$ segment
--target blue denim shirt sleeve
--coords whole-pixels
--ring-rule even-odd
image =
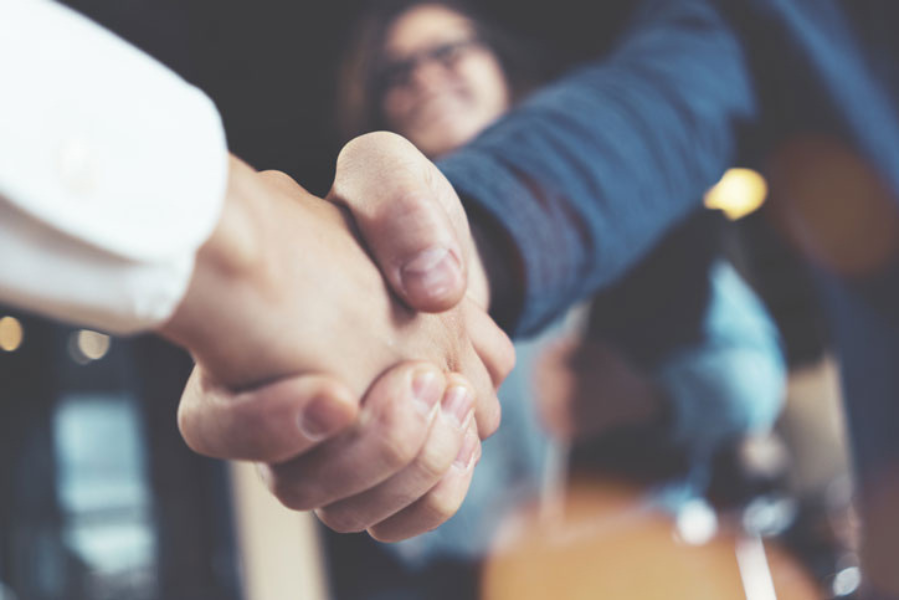
[[[609,57],[584,65],[539,91],[466,147],[438,163],[458,191],[509,238],[520,267],[516,279],[522,309],[515,315],[499,316],[513,334],[533,333],[575,302],[608,285],[648,251],[665,232],[697,206],[703,193],[736,159],[738,130],[758,115],[748,67],[738,39],[711,2],[656,0],[647,2],[618,47]]]
[[[871,60],[894,52],[890,36],[858,36],[849,25],[854,10],[862,32],[882,31],[870,21],[879,18],[878,11],[860,11],[855,5],[826,0],[646,0],[612,55],[583,65],[534,95],[472,143],[439,164],[477,218],[503,242],[508,254],[502,257],[515,284],[513,310],[494,315],[512,334],[532,333],[570,305],[613,282],[689,212],[709,185],[738,160],[751,162],[794,133],[822,132],[849,146],[870,162],[896,196],[898,155],[895,71]]]

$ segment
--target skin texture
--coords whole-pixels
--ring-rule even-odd
[[[394,542],[433,529],[454,514],[464,498],[481,451],[480,443],[499,426],[500,412],[494,391],[513,367],[514,353],[510,342],[486,314],[490,302],[488,279],[458,196],[437,168],[423,154],[436,157],[470,140],[508,109],[510,93],[497,58],[481,44],[454,51],[452,61],[418,60],[406,84],[388,89],[382,107],[389,125],[412,141],[384,132],[363,135],[347,144],[338,157],[335,181],[327,199],[348,209],[390,288],[403,303],[367,306],[364,315],[392,315],[412,352],[399,354],[378,335],[372,345],[360,341],[336,355],[288,356],[300,349],[267,347],[260,344],[257,368],[228,355],[211,343],[186,389],[179,410],[179,424],[186,441],[198,452],[220,458],[258,461],[264,481],[283,505],[299,510],[314,509],[325,524],[341,532],[366,530],[377,539]],[[443,44],[473,39],[474,28],[467,18],[438,5],[421,5],[402,13],[388,33],[385,54],[392,61],[409,60]],[[346,306],[336,311],[341,302],[366,296],[366,289],[384,289],[368,274],[360,287],[322,290],[322,298],[337,298],[339,303],[315,308],[333,315],[359,307]],[[283,323],[270,333],[285,339],[334,339],[338,329],[363,331],[368,323],[343,319],[319,330],[284,337]],[[235,386],[275,377],[272,365],[285,372],[313,360],[313,371],[235,394]],[[305,194],[281,175],[264,175],[287,194]],[[421,377],[439,379],[425,395],[436,408],[421,410]],[[366,357],[379,356],[381,368],[395,361],[367,390],[366,383],[376,368]],[[313,202],[306,207],[327,220],[337,220],[333,212]],[[365,368],[338,372],[333,366],[349,367],[347,358],[355,359]],[[322,240],[322,230],[311,226],[307,234],[330,245],[339,241]],[[348,281],[315,278],[325,285],[345,286]],[[411,331],[429,331],[426,342]],[[407,359],[434,360],[434,367]],[[282,273],[267,262],[264,271]],[[352,255],[352,243],[342,249]]]
[[[234,164],[232,193],[240,199],[239,212],[227,207],[221,223],[226,239],[221,244],[217,233],[199,255],[199,265],[186,297],[169,326],[189,333],[189,345],[198,360],[224,384],[238,388],[297,371],[297,364],[307,371],[338,375],[359,396],[386,367],[408,359],[429,360],[445,371],[462,371],[480,394],[491,396],[494,385],[477,352],[481,340],[472,341],[466,328],[471,312],[482,310],[470,301],[437,315],[409,310],[392,296],[380,272],[363,249],[340,207],[311,195],[283,173],[273,172],[256,173],[244,164]],[[240,244],[245,247],[239,263],[222,268],[221,254]],[[252,331],[246,331],[246,319],[253,319]],[[220,267],[214,270],[204,268],[208,262]],[[496,327],[486,335],[502,335]]]
[[[487,294],[465,295],[455,308],[436,314],[414,311],[399,300],[358,240],[341,207],[310,195],[282,172],[259,173],[233,159],[228,197],[218,229],[198,255],[197,268],[186,298],[161,333],[191,350],[199,365],[184,394],[179,411],[179,425],[187,443],[198,452],[215,457],[258,461],[270,490],[290,509],[316,509],[322,521],[339,531],[369,530],[377,539],[398,540],[434,528],[452,515],[464,498],[483,440],[498,427],[500,415],[495,390],[511,369],[514,359],[511,343],[483,311]],[[373,163],[411,173],[394,191],[411,198],[432,197],[437,188],[453,196],[447,207],[460,207],[446,180],[434,178],[433,166],[403,139],[376,137],[347,150],[335,186],[344,200],[364,191],[373,174],[362,167]],[[459,242],[455,231],[443,238],[453,242],[457,265],[467,264],[475,253],[469,237]],[[445,212],[436,227],[454,223],[467,233],[463,213]],[[248,392],[233,391],[289,375],[294,377]],[[466,282],[461,271],[453,281]]]

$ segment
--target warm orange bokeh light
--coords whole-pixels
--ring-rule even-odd
[[[895,197],[871,166],[836,140],[820,136],[806,136],[792,139],[780,147],[772,156],[768,173],[771,191],[772,214],[777,226],[797,249],[816,264],[843,276],[864,276],[884,267],[898,255],[898,211]]]
[[[0,350],[8,352],[13,352],[19,348],[23,340],[24,336],[23,328],[18,319],[10,316],[5,316],[0,319]]]
[[[571,486],[564,504],[564,516],[549,521],[537,512],[520,514],[512,531],[507,528],[502,546],[488,559],[483,578],[482,600],[544,600],[551,598],[570,600],[595,600],[599,598],[714,600],[744,599],[745,595],[736,553],[740,537],[736,532],[722,531],[705,544],[690,545],[678,540],[672,517],[663,511],[651,509],[639,490],[600,481]],[[773,544],[766,543],[765,552],[777,598],[792,600],[811,600],[821,597],[814,582],[793,558]]]

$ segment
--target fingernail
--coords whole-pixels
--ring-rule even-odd
[[[438,378],[436,371],[430,369],[418,372],[413,378],[412,387],[413,400],[415,405],[422,415],[428,415],[440,399],[444,388]]]
[[[440,296],[454,287],[460,275],[458,263],[448,248],[440,247],[423,251],[402,267],[401,272],[401,283],[408,294],[423,294],[429,296]]]
[[[469,390],[465,386],[459,385],[454,385],[447,390],[444,396],[442,404],[442,410],[456,422],[457,426],[461,428],[466,425],[472,412],[472,396]]]
[[[312,442],[316,442],[326,438],[344,425],[345,412],[328,397],[320,397],[313,400],[300,415],[298,421],[299,428],[304,436]]]
[[[465,435],[463,443],[453,464],[458,468],[463,469],[467,469],[471,463],[475,453],[478,443],[477,435],[473,431],[469,430]]]

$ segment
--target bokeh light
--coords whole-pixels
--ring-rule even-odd
[[[87,330],[80,330],[73,333],[70,337],[68,348],[71,356],[78,364],[84,364],[101,359],[106,355],[110,347],[111,341],[109,336],[95,331]]]
[[[730,220],[737,220],[757,210],[764,202],[768,193],[768,186],[763,176],[754,170],[743,168],[732,168],[727,171],[716,185],[707,192],[704,198],[704,203],[707,208],[721,210]]]
[[[0,350],[8,352],[14,352],[20,347],[24,338],[24,330],[19,320],[11,316],[5,316],[0,319]]]
[[[812,262],[842,276],[867,276],[889,266],[896,260],[898,244],[898,217],[896,197],[890,186],[866,160],[840,141],[828,137],[808,135],[795,137],[783,143],[769,158],[766,172],[770,186],[772,211],[769,216],[791,245]]]

